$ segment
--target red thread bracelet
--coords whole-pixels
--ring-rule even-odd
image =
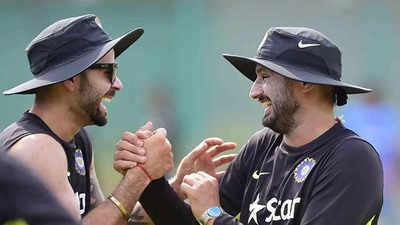
[[[147,176],[150,180],[151,181],[152,181],[152,177],[151,176],[145,168],[140,164],[138,164],[137,167],[139,167]]]

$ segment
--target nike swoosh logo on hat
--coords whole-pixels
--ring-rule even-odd
[[[260,179],[258,178],[262,175],[266,175],[271,173],[269,172],[260,172],[259,174],[257,169],[252,175],[253,179],[257,179],[255,180]]]
[[[320,46],[320,44],[314,43],[308,44],[304,44],[301,39],[298,44],[298,47],[302,49],[303,48],[313,47],[316,46]]]

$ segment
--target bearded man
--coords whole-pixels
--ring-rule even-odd
[[[142,146],[146,151],[146,164],[130,166],[122,178],[120,183],[106,200],[103,196],[95,172],[92,145],[84,127],[88,125],[104,126],[107,122],[107,110],[102,101],[111,99],[123,88],[121,80],[117,76],[117,64],[114,60],[143,34],[143,29],[137,28],[114,40],[103,30],[98,18],[94,15],[84,15],[58,21],[44,29],[29,45],[26,50],[30,65],[34,78],[3,93],[7,95],[16,94],[35,94],[35,101],[32,107],[23,114],[22,118],[5,129],[0,135],[0,148],[7,151],[35,172],[54,194],[63,207],[77,220],[82,220],[82,224],[101,224],[108,225],[127,224],[130,214],[141,194],[150,182],[165,175],[173,166],[171,147],[166,137],[166,130],[161,128],[155,131],[153,136],[147,139]]]
[[[265,128],[255,133],[241,150],[219,182],[214,178],[201,171],[185,176],[180,189],[189,200],[191,211],[183,209],[184,203],[177,198],[166,183],[157,185],[152,193],[145,192],[141,199],[142,204],[150,215],[162,208],[165,215],[177,215],[174,223],[165,222],[159,224],[190,224],[181,222],[194,216],[202,225],[325,225],[377,225],[383,201],[383,171],[379,156],[373,146],[348,129],[334,115],[334,107],[345,105],[347,101],[347,95],[370,92],[372,90],[341,82],[341,52],[337,46],[323,34],[313,29],[300,27],[275,27],[268,30],[258,49],[257,56],[253,58],[225,54],[224,56],[232,65],[253,82],[249,96],[265,106],[262,122]],[[162,204],[152,204],[151,199],[158,199]],[[163,199],[176,200],[167,202]],[[175,208],[182,209],[179,213]]]

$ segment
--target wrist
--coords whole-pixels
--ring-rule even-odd
[[[153,179],[149,172],[148,172],[146,168],[144,168],[142,164],[137,164],[137,167],[141,169],[143,173],[147,176],[150,181],[150,183]]]
[[[151,181],[149,178],[144,172],[142,169],[136,166],[131,169],[129,169],[126,173],[124,177],[125,180],[128,180],[136,184],[141,183],[139,182],[144,183],[144,186],[148,186],[148,183],[149,185]]]
[[[121,214],[126,221],[128,221],[130,217],[130,214],[129,213],[122,203],[116,198],[111,194],[110,194],[108,198],[114,205],[114,206],[120,210]]]

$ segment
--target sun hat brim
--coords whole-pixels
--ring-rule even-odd
[[[92,47],[83,52],[73,59],[56,67],[44,71],[36,77],[17,86],[3,92],[3,94],[7,95],[18,94],[30,94],[35,93],[38,88],[57,83],[64,81],[73,77],[82,72],[95,63],[103,57],[112,49],[114,49],[116,58],[123,52],[131,45],[141,37],[144,31],[142,28],[137,28],[125,34],[118,38],[97,46]]]
[[[223,57],[227,60],[238,70],[249,79],[254,82],[256,78],[255,70],[257,63],[281,75],[294,80],[318,84],[328,85],[342,88],[347,94],[354,94],[367,93],[373,90],[366,88],[336,80],[330,77],[326,74],[324,74],[318,71],[313,71],[291,65],[287,65],[279,63],[264,59],[254,58],[227,54],[223,54]]]

